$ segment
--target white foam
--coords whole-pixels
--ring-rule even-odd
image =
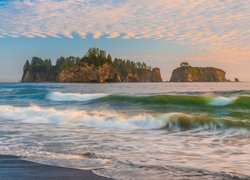
[[[166,123],[165,117],[163,118],[155,117],[149,114],[142,114],[133,116],[129,116],[113,111],[108,110],[106,111],[94,111],[88,112],[90,111],[71,109],[63,110],[52,108],[44,108],[36,106],[24,107],[4,106],[0,106],[0,117],[6,119],[16,120],[20,121],[24,123],[45,123],[61,125],[66,124],[82,125],[88,127],[102,128],[113,129],[158,129],[164,127]]]
[[[63,109],[47,108],[35,106],[24,107],[6,106],[0,106],[0,118],[3,119],[18,121],[22,123],[28,123],[33,124],[39,123],[56,125],[61,126],[72,126],[82,126],[94,128],[107,129],[137,130],[148,130],[163,129],[166,127],[173,130],[181,130],[182,128],[181,122],[180,122],[182,118],[186,118],[187,120],[191,121],[195,120],[194,116],[182,113],[167,113],[160,115],[148,114],[130,115],[122,114],[116,111],[109,110],[99,111],[90,111],[74,109]],[[216,129],[216,127],[224,129],[224,124],[219,122],[215,124],[205,124],[203,125],[198,123],[196,128],[195,123],[193,128],[210,129]]]
[[[237,98],[233,97],[217,97],[215,98],[208,103],[210,106],[223,106],[228,105],[233,103]]]
[[[47,95],[47,99],[51,101],[88,101],[101,98],[107,96],[108,96],[108,94],[98,93],[92,94],[88,94],[72,93],[68,93],[56,92],[52,92]]]

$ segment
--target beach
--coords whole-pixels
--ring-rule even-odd
[[[22,157],[7,155],[0,155],[0,179],[9,180],[86,180],[111,180],[111,178],[107,178],[105,177],[99,176],[88,170],[83,170],[61,167],[48,165],[36,163],[20,159]],[[181,174],[172,174],[173,168],[168,168],[170,169],[166,169],[170,174],[165,178],[178,179],[182,179],[183,176],[188,177],[191,179],[200,179],[235,180],[246,180],[250,178],[246,176],[234,176],[229,174],[223,173],[206,172],[206,171],[202,172],[202,170],[183,169]]]
[[[20,159],[20,157],[8,155],[0,155],[0,179],[9,180],[64,180],[81,180],[85,179],[94,180],[106,180],[110,179],[96,175],[90,171],[73,169],[71,168],[66,168],[41,164],[28,161]]]

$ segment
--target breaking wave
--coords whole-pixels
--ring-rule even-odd
[[[101,93],[97,94],[88,94],[72,93],[66,93],[56,92],[52,92],[48,94],[46,98],[49,100],[54,101],[89,101],[95,99],[102,98],[109,95]]]
[[[112,102],[119,102],[136,103],[148,105],[171,105],[190,106],[211,107],[227,107],[238,108],[236,107],[245,108],[250,108],[250,97],[248,96],[228,97],[204,96],[206,95],[201,96],[181,95],[167,95],[145,96],[121,96],[111,95],[97,100],[101,101]]]
[[[230,107],[250,108],[250,96],[240,96],[232,97],[214,96],[204,95],[200,96],[190,95],[164,95],[142,96],[135,96],[115,95],[101,94],[103,93],[97,94],[89,94],[71,93],[51,92],[47,94],[46,98],[51,101],[78,101],[83,102],[92,100],[94,101],[108,103],[116,102],[123,103],[137,103],[147,105],[169,105],[174,104],[172,105],[191,106],[214,107]]]
[[[233,119],[227,118],[215,118],[199,114],[195,114],[191,115],[183,113],[167,113],[158,115],[154,114],[142,114],[130,116],[116,112],[111,110],[101,111],[90,111],[71,109],[66,109],[44,108],[36,106],[25,107],[5,106],[0,106],[0,117],[5,119],[16,120],[20,121],[24,123],[50,123],[56,125],[79,125],[87,127],[100,128],[114,129],[133,130],[160,130],[164,129],[170,131],[204,130],[212,131],[219,130],[231,130],[233,129],[246,131],[249,135],[250,131],[250,121],[246,119],[246,120]]]
[[[208,104],[212,106],[224,106],[228,105],[233,104],[236,99],[237,101],[237,98],[235,97],[215,97],[217,98],[213,98]]]

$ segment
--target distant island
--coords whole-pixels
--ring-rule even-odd
[[[94,82],[98,83],[113,82],[162,82],[161,72],[159,68],[152,68],[151,66],[147,66],[144,62],[137,62],[115,58],[114,61],[111,56],[104,51],[97,48],[91,48],[82,58],[78,57],[71,56],[67,57],[62,57],[58,58],[55,65],[52,65],[51,59],[44,59],[37,57],[33,57],[31,61],[27,60],[23,68],[23,73],[22,77],[21,82],[51,82],[74,83],[85,83]]]
[[[182,62],[179,67],[174,70],[173,69],[172,75],[170,79],[170,82],[228,82],[231,80],[226,79],[226,74],[224,70],[212,67],[193,67],[187,62]],[[235,78],[235,82],[239,82],[239,79]]]

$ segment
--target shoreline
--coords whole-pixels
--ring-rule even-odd
[[[84,179],[93,180],[110,180],[112,179],[100,176],[99,176],[93,173],[92,171],[88,170],[83,170],[53,166],[22,160],[21,157],[16,156],[12,155],[0,155],[0,179],[17,180],[15,179],[22,180],[43,180],[47,179],[52,180],[80,180]]]
[[[0,155],[0,179],[9,180],[86,180],[113,180],[113,179],[101,176],[95,174],[90,170],[83,170],[50,165],[42,164],[29,161],[20,159],[22,157],[11,155]],[[166,170],[171,172],[171,168],[178,173],[172,176],[172,174],[166,175],[166,179],[170,178],[177,179],[186,179],[184,178],[193,179],[211,179],[240,180],[246,180],[250,177],[246,175],[235,175],[224,172],[211,172],[200,169],[178,169],[170,167]]]

